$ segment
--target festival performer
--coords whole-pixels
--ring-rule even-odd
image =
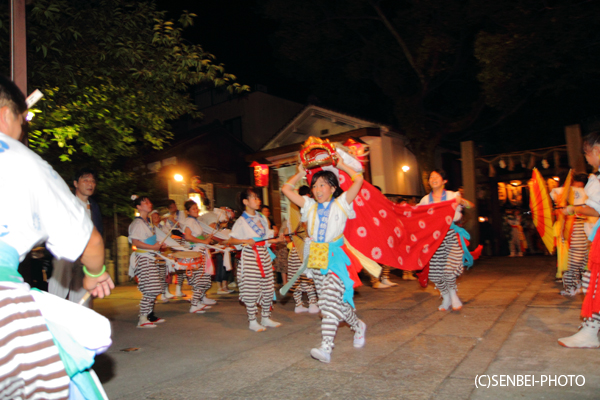
[[[582,277],[586,268],[588,260],[588,242],[586,232],[591,232],[592,224],[587,222],[588,218],[583,215],[579,214],[571,216],[572,223],[565,223],[565,232],[568,236],[568,258],[567,269],[562,275],[563,289],[560,294],[564,296],[574,296],[582,291]],[[567,194],[570,205],[583,205],[587,199],[584,188],[588,180],[587,175],[582,173],[573,176],[573,181],[570,188],[571,195]],[[556,188],[551,191],[550,195],[555,203],[559,195],[562,194],[563,188]]]
[[[274,239],[273,230],[269,229],[268,220],[259,212],[261,201],[257,193],[252,187],[240,193],[239,201],[244,211],[241,216],[232,227],[229,243],[242,250],[240,262],[238,268],[238,284],[240,292],[240,300],[246,305],[249,322],[249,329],[258,332],[266,330],[266,327],[278,327],[282,324],[271,319],[271,310],[274,294],[274,279],[272,263],[272,257],[268,248],[270,244],[279,242],[281,239]],[[256,321],[257,304],[260,304],[262,318],[260,324]]]
[[[348,270],[350,259],[344,248],[344,230],[347,219],[356,218],[352,203],[361,188],[363,181],[362,173],[357,173],[340,159],[335,167],[349,175],[353,182],[346,192],[341,191],[336,175],[330,171],[319,171],[312,176],[311,185],[313,197],[301,196],[294,190],[295,184],[305,177],[306,171],[301,163],[298,167],[298,172],[283,185],[282,192],[295,204],[301,208],[302,221],[306,222],[308,233],[312,240],[308,257],[309,276],[314,280],[319,299],[318,304],[322,314],[322,342],[320,347],[311,349],[311,357],[325,363],[330,362],[336,332],[340,322],[346,322],[354,332],[354,347],[361,348],[365,343],[366,324],[357,317],[353,300],[354,282]]]
[[[206,263],[208,263],[210,258],[210,253],[208,249],[203,249],[204,253],[203,267],[192,270],[191,277],[187,275],[186,271],[178,271],[178,286],[180,289],[185,276],[193,290],[193,296],[191,302],[190,313],[203,313],[213,305],[217,304],[217,301],[206,297],[206,292],[211,286],[211,275],[206,272]],[[183,224],[184,234],[184,239],[192,244],[200,243],[201,244],[210,244],[212,239],[212,234],[205,238],[202,236],[203,230],[198,221],[198,215],[199,211],[197,203],[192,200],[187,200],[184,205],[188,215]]]
[[[167,275],[167,264],[165,260],[160,257],[156,259],[159,270],[159,275],[161,278],[162,285],[161,296],[163,302],[168,302],[170,299],[176,297],[170,293],[169,290],[168,284],[166,279]],[[152,210],[149,215],[152,224],[154,228],[162,231],[166,234],[168,234],[170,229],[166,225],[162,220],[157,210]],[[157,319],[153,314],[149,318],[150,321],[153,322]]]
[[[510,253],[509,257],[523,257],[523,252],[527,247],[527,242],[526,242],[521,223],[521,216],[519,210],[511,210],[511,212],[507,212],[506,220],[510,228],[510,238],[509,245]]]
[[[451,224],[455,210],[452,202],[444,202],[426,207],[411,206],[407,203],[395,204],[366,180],[354,200],[356,218],[347,220],[344,232],[344,241],[351,256],[352,270],[366,269],[371,275],[377,277],[381,276],[382,265],[409,271],[423,270],[427,266],[431,257],[442,242]],[[321,170],[329,170],[337,176],[342,190],[347,190],[353,185],[350,176],[334,167],[336,158],[340,158],[355,171],[362,171],[361,156],[365,154],[362,150],[358,151],[351,139],[343,144],[333,144],[311,136],[304,144],[300,152],[300,160],[307,171],[307,179],[311,182],[311,175]],[[426,280],[420,284],[426,287]],[[357,277],[356,284],[361,284]]]
[[[468,250],[459,241],[457,234],[463,235],[464,229],[457,226],[454,222],[459,221],[462,216],[461,211],[463,207],[469,208],[474,205],[467,200],[462,198],[458,192],[449,191],[445,190],[446,176],[444,170],[434,170],[430,173],[429,184],[432,190],[430,194],[422,198],[419,204],[421,206],[450,200],[454,200],[458,205],[455,212],[452,225],[448,230],[442,243],[431,258],[430,262],[428,278],[434,283],[442,296],[444,302],[437,308],[442,311],[451,310],[460,310],[463,306],[457,294],[456,278],[462,274],[463,270],[463,255],[469,255]]]
[[[59,351],[55,341],[64,346],[65,333],[72,340],[72,333],[61,330],[61,337],[53,337],[58,324],[69,323],[82,331],[89,350],[89,341],[106,328],[110,346],[110,324],[106,319],[93,311],[46,293],[31,291],[18,272],[18,266],[34,246],[43,242],[55,256],[73,261],[81,257],[85,275],[82,286],[93,296],[101,298],[109,295],[114,285],[104,266],[104,243],[79,201],[73,195],[66,184],[51,166],[20,142],[27,106],[25,98],[16,85],[7,78],[0,76],[0,181],[2,185],[0,192],[0,314],[0,347],[2,354],[0,358],[0,399],[69,399],[69,377],[66,372],[63,360],[72,354]],[[106,321],[106,326],[102,327],[86,318],[84,326],[81,319],[73,321],[72,309],[78,310],[76,318],[81,317],[80,313]],[[77,394],[76,381],[80,374],[73,375],[72,394]],[[51,318],[57,315],[64,321]]]
[[[156,257],[151,251],[158,252],[168,246],[157,241],[155,228],[152,224],[148,216],[152,210],[153,206],[149,198],[145,196],[132,195],[133,206],[138,210],[140,216],[135,218],[129,227],[129,241],[136,249],[131,255],[130,260],[129,275],[132,277],[137,277],[139,281],[138,288],[142,294],[140,305],[138,328],[156,328],[157,324],[165,322],[165,319],[157,317],[154,321],[149,321],[149,316],[154,320],[154,303],[157,296],[164,292],[163,287],[164,275],[161,276]]]
[[[183,223],[186,217],[185,212],[178,210],[176,202],[170,198],[167,203],[167,208],[169,212],[162,216],[166,225],[170,230],[174,226],[176,222]]]
[[[581,314],[583,321],[579,331],[571,336],[558,339],[560,345],[571,348],[600,348],[600,342],[598,338],[598,332],[600,328],[600,295],[599,291],[600,279],[600,235],[598,235],[598,229],[600,225],[600,219],[591,231],[589,238],[592,242],[588,257],[589,283],[583,278],[583,288],[586,293],[582,307]],[[583,138],[583,149],[586,160],[596,172],[590,175],[584,189],[587,199],[584,205],[569,205],[563,209],[563,215],[569,215],[595,217],[600,216],[600,184],[598,168],[600,167],[600,133],[595,132],[590,134]]]

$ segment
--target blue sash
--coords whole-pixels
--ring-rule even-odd
[[[267,227],[259,228],[258,226],[250,216],[249,214],[248,214],[244,211],[242,215],[247,223],[260,238],[263,241],[266,235],[266,231]],[[257,215],[260,217],[261,214],[257,212]]]
[[[446,190],[444,188],[441,199],[440,201],[442,202],[447,200]],[[433,197],[432,192],[430,192],[429,197],[429,202],[430,204],[434,203],[434,201]]]
[[[354,291],[353,286],[355,282],[351,279],[347,268],[351,263],[350,259],[341,247],[344,245],[344,237],[341,238],[333,242],[329,242],[328,261],[328,265],[326,269],[314,270],[313,273],[320,273],[325,276],[330,271],[336,274],[343,282],[345,290],[343,296],[343,301],[355,308],[353,299]]]
[[[155,232],[155,227],[151,225],[148,221],[140,217],[136,217],[143,221],[149,229],[150,231],[153,235],[142,241],[145,243],[151,245],[153,245],[157,243],[157,237]]]
[[[7,281],[17,283],[24,283],[22,276],[18,272],[19,259],[19,255],[17,251],[11,246],[0,240],[0,281]]]
[[[598,220],[594,226],[593,226],[592,230],[589,235],[588,238],[592,243],[594,239],[598,229],[600,226],[600,219],[598,219]]]
[[[449,229],[453,229],[459,236],[461,244],[463,251],[463,264],[469,268],[473,265],[474,261],[473,257],[469,251],[465,239],[470,240],[470,235],[464,228],[457,226],[453,221]]]
[[[318,203],[317,211],[317,215],[319,222],[317,233],[317,242],[325,242],[325,236],[328,224],[329,214],[330,214],[331,204],[334,202],[330,199],[329,203],[326,208],[322,203]]]

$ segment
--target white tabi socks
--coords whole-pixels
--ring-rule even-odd
[[[276,322],[267,317],[268,318],[263,317],[261,320],[261,325],[264,327],[271,327],[276,328],[282,325],[281,324],[281,323]]]
[[[251,320],[249,324],[249,329],[255,331],[255,332],[259,332],[266,331],[266,328],[260,324],[259,324],[257,320]]]
[[[575,334],[569,337],[562,338],[558,339],[559,344],[568,348],[596,348],[600,347],[600,342],[598,339],[598,332],[600,328],[600,325],[598,321],[590,320],[586,320],[582,325],[581,329]]]
[[[444,293],[446,294],[442,294],[443,301],[441,305],[438,308],[438,310],[442,311],[446,311],[450,310],[452,302],[451,304],[451,302],[450,293]]]
[[[456,289],[450,289],[450,296],[452,308],[453,310],[457,311],[461,309],[463,304],[462,303],[457,294]]]

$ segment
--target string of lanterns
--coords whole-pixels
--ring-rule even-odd
[[[475,160],[487,163],[489,168],[488,175],[490,177],[495,177],[497,172],[495,165],[502,169],[507,169],[511,171],[515,170],[516,164],[518,161],[523,169],[533,169],[536,165],[538,160],[541,160],[541,164],[542,168],[547,169],[550,167],[549,159],[551,156],[555,167],[559,167],[561,154],[567,152],[566,145],[532,151],[528,151],[509,153],[485,157],[479,157]]]

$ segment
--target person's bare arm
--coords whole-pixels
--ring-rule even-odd
[[[247,245],[254,246],[255,242],[253,239],[238,239],[231,237],[230,236],[229,243],[229,244],[234,245]]]
[[[184,238],[189,242],[195,243],[210,244],[213,236],[212,234],[210,235],[205,239],[200,239],[193,236],[190,229],[186,227],[184,233]]]
[[[305,199],[295,191],[295,187],[296,183],[306,176],[306,171],[302,165],[303,164],[298,164],[298,172],[285,183],[282,187],[282,192],[288,199],[301,208],[304,207]]]
[[[596,217],[600,216],[600,215],[594,208],[587,206],[575,206],[569,205],[571,206],[563,207],[562,211],[564,215],[570,215],[579,214],[585,216]]]
[[[90,275],[95,275],[100,274],[104,266],[104,245],[102,237],[95,227],[94,227],[89,241],[81,257],[81,261]],[[99,276],[94,278],[86,274],[83,281],[83,287],[90,292],[91,295],[97,297],[102,298],[109,295],[112,289],[114,289],[114,284],[109,274],[106,271]]]
[[[358,173],[351,168],[351,167],[344,163],[342,159],[340,158],[338,163],[337,168],[347,173],[353,180],[351,187],[346,191],[346,199],[349,204],[353,203],[352,202],[358,194],[364,180],[362,173]]]

